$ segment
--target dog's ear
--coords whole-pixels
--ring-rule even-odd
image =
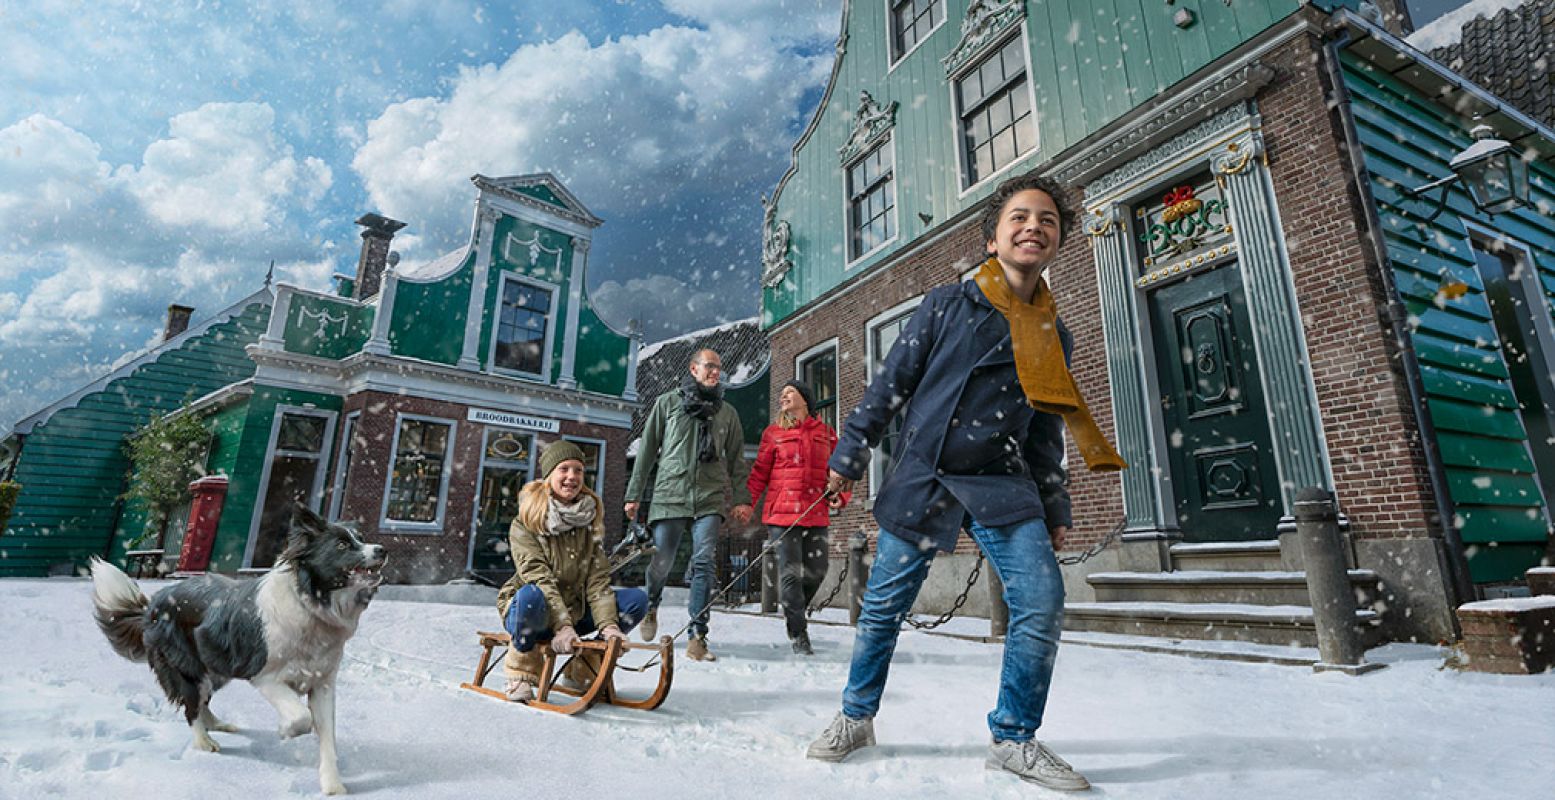
[[[292,509],[292,516],[290,528],[292,532],[311,536],[327,531],[328,524],[304,504],[300,502],[294,502]]]

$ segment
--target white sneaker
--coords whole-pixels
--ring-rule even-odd
[[[992,743],[985,765],[987,769],[1008,771],[1017,775],[1022,779],[1051,789],[1063,791],[1082,791],[1091,788],[1088,780],[1038,740],[1034,738],[1025,742],[1009,741],[996,741]]]
[[[876,744],[872,718],[854,720],[839,712],[825,731],[808,747],[806,755],[812,759],[835,762],[841,761],[856,750]]]

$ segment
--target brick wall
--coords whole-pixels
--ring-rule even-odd
[[[353,466],[343,493],[340,518],[356,522],[365,539],[385,546],[389,551],[388,579],[395,583],[438,583],[462,576],[467,566],[476,496],[479,489],[481,454],[486,426],[466,420],[469,405],[377,392],[363,392],[347,398],[341,416],[361,410],[357,423],[360,438],[366,446],[353,454]],[[441,531],[432,533],[379,531],[385,490],[393,461],[392,447],[399,414],[414,414],[452,420],[456,423],[450,475]],[[537,433],[537,455],[547,443],[566,435],[605,440],[603,493],[607,532],[619,529],[622,523],[621,509],[627,475],[623,466],[628,430],[561,419],[559,434]],[[330,487],[336,481],[331,464]]]

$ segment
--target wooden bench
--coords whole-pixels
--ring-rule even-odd
[[[530,706],[568,715],[578,714],[599,702],[633,709],[650,710],[658,708],[667,698],[673,677],[673,639],[662,635],[656,644],[636,644],[616,639],[579,641],[575,652],[558,666],[558,659],[547,643],[540,644],[543,660],[540,677],[541,681],[534,698],[528,702]],[[510,636],[504,632],[477,631],[482,650],[472,681],[463,683],[460,687],[509,702],[505,693],[483,686],[485,679],[496,665],[492,659],[494,648],[510,647]],[[625,698],[618,694],[614,685],[614,670],[645,671],[653,666],[656,661],[660,667],[659,680],[653,692],[646,698],[635,700]],[[597,653],[600,663],[593,681],[581,690],[557,684],[554,678],[574,659],[586,653]],[[654,650],[658,655],[640,667],[626,667],[619,664],[621,654],[630,650]],[[572,703],[554,703],[549,700],[553,690],[576,698]]]
[[[141,550],[130,550],[125,553],[126,563],[133,571],[133,577],[138,579],[143,577],[145,571],[150,569],[154,577],[160,577],[159,565],[164,555],[164,549],[143,549]]]

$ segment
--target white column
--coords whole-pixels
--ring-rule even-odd
[[[278,284],[275,288],[275,298],[272,308],[266,332],[260,336],[257,342],[262,349],[284,351],[284,336],[291,298],[293,293],[292,287]]]
[[[557,387],[565,389],[576,389],[575,370],[579,317],[583,296],[584,277],[590,245],[590,239],[575,236],[572,240],[572,260],[568,284],[568,307],[565,324],[561,371],[557,381]]]
[[[635,320],[629,335],[630,340],[627,358],[625,387],[622,396],[622,400],[636,401],[639,397],[636,387],[639,353],[642,342],[642,334],[636,330]]]
[[[457,366],[468,371],[478,371],[480,367],[478,351],[484,311],[484,303],[493,250],[494,226],[500,213],[483,203],[478,214],[479,221],[473,246],[476,254],[474,273],[469,294],[462,352]]]
[[[388,266],[384,271],[370,338],[363,347],[363,352],[374,355],[386,356],[391,354],[388,336],[399,279],[396,266]]]

